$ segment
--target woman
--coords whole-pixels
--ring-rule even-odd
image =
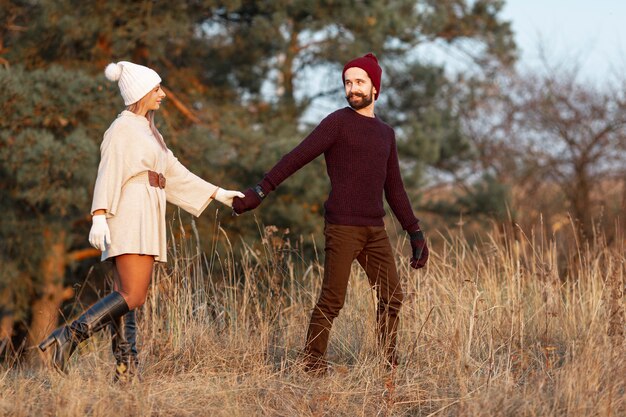
[[[111,259],[114,264],[115,289],[112,293],[101,299],[70,324],[58,328],[38,346],[43,351],[53,347],[52,364],[58,370],[65,373],[68,360],[79,344],[107,325],[111,326],[113,352],[117,362],[116,379],[126,379],[134,374],[137,361],[137,351],[135,345],[135,309],[145,302],[154,262],[167,262],[165,208],[167,200],[198,217],[214,198],[231,208],[234,196],[244,197],[241,192],[225,190],[205,181],[188,171],[169,150],[154,123],[154,114],[166,96],[160,85],[161,79],[153,69],[124,61],[107,65],[105,75],[109,80],[117,82],[126,107],[105,133],[101,148],[101,155],[91,211],[93,222],[89,237],[90,244],[102,251],[102,260]]]

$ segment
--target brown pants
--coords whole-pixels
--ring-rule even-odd
[[[323,362],[333,321],[343,307],[352,263],[356,258],[366,273],[370,284],[376,291],[378,302],[377,314],[379,346],[383,349],[386,358],[391,364],[395,364],[396,335],[398,322],[398,316],[403,297],[391,247],[384,226],[345,226],[326,223],[324,232],[326,241],[325,252],[325,270],[321,292],[317,303],[313,310],[307,334],[305,350],[308,366],[314,368]]]

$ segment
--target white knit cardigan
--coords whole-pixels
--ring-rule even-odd
[[[101,148],[101,156],[91,209],[91,213],[99,209],[106,210],[107,221],[110,229],[112,242],[102,254],[102,260],[122,254],[141,254],[154,255],[156,261],[167,262],[166,222],[165,217],[166,201],[174,204],[195,216],[199,216],[212,200],[210,196],[216,191],[216,186],[199,178],[182,165],[169,149],[165,150],[159,145],[150,128],[146,118],[124,110],[111,125],[105,133]],[[146,173],[149,169],[165,175],[166,185],[164,189],[150,186]]]

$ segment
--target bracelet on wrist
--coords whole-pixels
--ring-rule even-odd
[[[262,201],[266,196],[266,194],[260,184],[257,184],[253,189],[254,191],[259,197]]]

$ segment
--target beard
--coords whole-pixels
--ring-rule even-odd
[[[373,88],[368,95],[357,93],[352,93],[345,97],[351,107],[355,110],[359,110],[364,108],[370,105],[373,101]]]

